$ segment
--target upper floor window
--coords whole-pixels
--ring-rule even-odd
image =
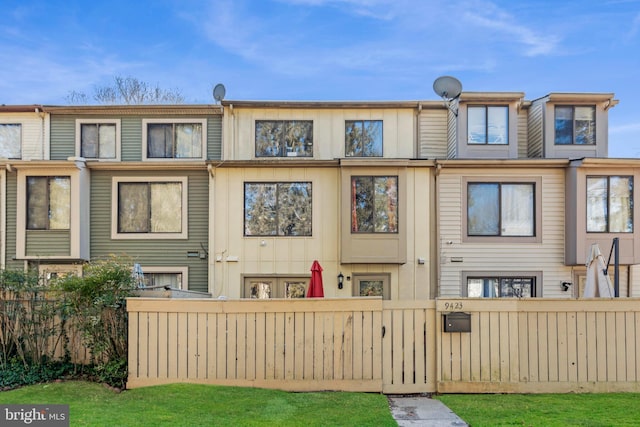
[[[26,176],[27,190],[27,229],[32,230],[66,230],[70,229],[71,180],[69,176]]]
[[[383,124],[382,120],[347,120],[345,123],[345,155],[348,157],[381,157],[383,153],[383,141],[382,134]]]
[[[244,236],[312,236],[312,187],[310,182],[291,182],[269,183],[262,182],[258,183],[245,183],[244,190]]]
[[[468,124],[468,135],[467,140],[468,144],[508,144],[508,106],[483,106],[467,106]]]
[[[171,178],[131,178],[119,177],[114,179],[112,198],[113,202],[112,211],[112,238],[187,238],[187,177]]]
[[[398,233],[398,176],[352,176],[351,181],[351,233]]]
[[[205,140],[206,132],[206,120],[181,119],[179,120],[174,119],[170,120],[162,119],[147,119],[143,121],[144,142],[145,140],[147,149],[143,150],[145,159],[204,159],[206,150]]]
[[[596,143],[595,132],[595,106],[555,106],[555,145],[593,145]]]
[[[535,236],[535,183],[469,182],[467,186],[467,236]]]
[[[587,178],[587,232],[608,232],[612,233],[633,232],[633,176],[593,176]]]
[[[255,153],[256,157],[313,157],[313,121],[303,120],[257,120],[255,123]]]
[[[536,297],[536,277],[498,277],[467,277],[467,296],[473,298],[511,298]]]
[[[0,124],[0,158],[15,159],[21,159],[21,124],[14,124]]]
[[[119,158],[120,138],[120,120],[78,120],[76,126],[77,132],[77,152],[79,156],[88,159],[95,159],[116,160]]]

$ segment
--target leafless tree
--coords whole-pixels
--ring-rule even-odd
[[[94,87],[93,95],[90,97],[85,93],[77,91],[71,91],[66,98],[68,104],[72,105],[91,104],[90,99],[100,104],[118,105],[116,104],[129,105],[156,104],[183,104],[185,101],[184,95],[177,89],[163,89],[157,84],[154,86],[135,77],[131,77],[115,76],[112,84],[108,85]]]

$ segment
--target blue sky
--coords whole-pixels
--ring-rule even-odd
[[[640,0],[496,1],[470,0],[238,0],[3,0],[0,18],[0,104],[65,104],[70,90],[92,93],[94,86],[109,84],[115,75],[132,76],[164,88],[179,89],[189,103],[214,103],[210,92],[216,83],[223,82],[227,90],[226,100],[435,100],[431,84],[440,75],[454,75],[467,91],[522,91],[530,101],[551,92],[613,92],[621,103],[609,111],[610,157],[640,157]]]

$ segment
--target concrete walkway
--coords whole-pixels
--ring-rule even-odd
[[[410,396],[394,395],[388,395],[391,412],[400,427],[417,426],[442,427],[447,426],[468,426],[465,422],[440,401],[431,398],[427,396],[415,395]]]

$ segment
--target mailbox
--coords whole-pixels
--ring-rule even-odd
[[[470,313],[456,312],[452,312],[443,314],[443,324],[444,332],[471,332],[471,317]]]

